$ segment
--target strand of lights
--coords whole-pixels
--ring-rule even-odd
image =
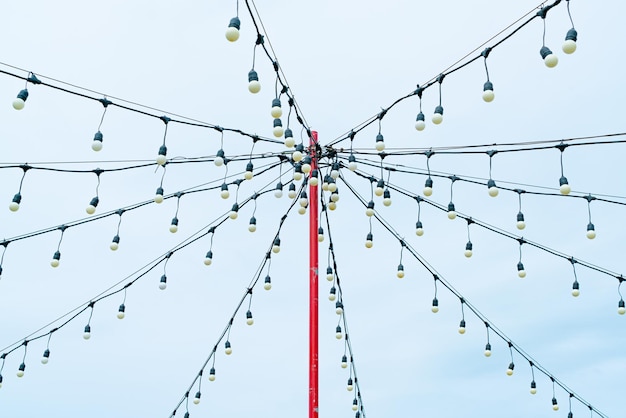
[[[194,378],[183,395],[170,414],[170,418],[174,417],[181,406],[187,401],[189,394],[198,383],[198,389],[200,382],[206,368],[212,361],[212,365],[209,371],[209,381],[216,381],[215,357],[217,348],[225,337],[228,338],[230,327],[244,304],[248,299],[248,308],[246,312],[246,324],[253,325],[254,321],[251,310],[251,298],[253,290],[261,278],[265,266],[271,259],[272,253],[277,254],[280,250],[280,233],[289,213],[296,204],[297,200],[293,199],[286,212],[280,219],[277,231],[268,250],[265,254],[262,261],[230,318],[227,325],[218,338],[212,350],[202,364],[199,371]],[[199,402],[199,389],[195,397]],[[225,350],[228,348],[225,343]],[[269,271],[266,277],[269,277]]]
[[[117,317],[120,319],[124,318],[126,309],[125,305],[127,289],[149,273],[163,263],[163,274],[160,280],[159,288],[165,290],[167,282],[166,271],[167,264],[172,255],[210,234],[214,234],[217,227],[221,225],[228,220],[228,216],[222,215],[220,221],[212,221],[213,226],[207,225],[162,255],[153,260],[108,288],[91,299],[88,303],[84,304],[61,316],[16,342],[7,346],[1,350],[3,359],[23,345],[43,338],[48,337],[48,342],[42,358],[42,363],[47,365],[50,355],[49,345],[52,334],[58,331],[77,318],[85,311],[90,310],[89,319],[84,329],[83,339],[91,338],[91,320],[95,304],[100,301],[124,291],[124,299],[118,310]],[[241,205],[243,207],[261,194],[269,193],[272,189],[266,189],[243,201]],[[63,320],[65,318],[69,318],[46,333],[41,333],[41,331]],[[278,238],[278,233],[273,243],[272,252],[277,253],[274,249]],[[281,218],[280,225],[281,229],[287,215]],[[295,201],[292,201],[289,208],[294,207]],[[123,287],[113,290],[125,282]]]
[[[113,106],[142,115],[159,119],[168,118],[159,114],[166,113],[179,119],[169,118],[168,122],[177,123],[189,126],[212,129],[218,131],[222,130],[240,134],[251,139],[257,138],[259,140],[271,143],[281,143],[273,139],[252,134],[236,128],[228,128],[173,113],[165,111],[130,101],[96,92],[92,90],[49,77],[39,75],[42,78],[61,85],[56,85],[49,82],[39,80],[33,73],[17,67],[4,63],[0,62],[0,65],[11,68],[18,71],[29,73],[26,77],[20,75],[12,72],[0,69],[0,74],[2,74],[24,80],[28,83],[49,87],[55,90],[82,98],[96,101],[102,104],[106,100],[107,106]],[[105,97],[95,97],[87,93],[95,94]],[[74,90],[80,90],[85,92],[81,93]],[[22,94],[26,89],[19,92]],[[111,101],[115,100],[119,102]]]
[[[433,276],[435,283],[435,296],[432,309],[433,313],[438,312],[440,307],[436,296],[437,282],[441,284],[451,293],[461,301],[474,315],[478,319],[485,324],[486,329],[487,341],[484,353],[485,357],[490,357],[492,353],[492,347],[489,334],[493,333],[506,343],[511,350],[514,350],[527,361],[531,364],[531,367],[539,371],[552,381],[553,385],[553,408],[556,404],[555,399],[556,394],[555,389],[557,385],[582,404],[585,405],[602,418],[608,418],[608,417],[566,386],[563,382],[558,379],[546,369],[538,364],[532,357],[510,339],[489,320],[458,291],[446,280],[409,244],[405,243],[407,251]],[[403,241],[400,235],[379,213],[375,213],[373,216],[379,223],[385,229],[396,239],[400,242]],[[366,205],[365,199],[348,183],[344,182],[347,187],[362,205]],[[536,389],[536,383],[533,388]]]
[[[471,223],[481,227],[489,231],[510,239],[515,240],[521,244],[527,244],[552,255],[568,260],[573,257],[548,247],[544,245],[515,235],[472,217],[455,211],[453,215],[467,221],[471,220]],[[450,218],[450,203],[447,207],[412,193],[394,185],[387,185],[392,189],[407,197],[415,200],[419,203],[424,202],[442,211],[446,211]],[[623,274],[619,274],[585,261],[576,258],[577,263],[595,271],[614,278],[620,283],[625,280]],[[372,178],[355,171],[355,174],[371,182]],[[375,216],[378,212],[372,211],[370,217]],[[368,209],[372,202],[364,204]],[[348,185],[345,178],[341,176],[345,184]],[[355,193],[354,188],[350,188],[353,193]],[[518,262],[518,276],[520,271]]]
[[[321,212],[325,217],[328,234],[329,243],[328,248],[329,266],[327,269],[327,280],[332,283],[329,295],[329,300],[335,303],[336,314],[340,315],[340,321],[343,325],[343,334],[345,334],[344,345],[344,353],[341,360],[341,368],[349,368],[350,375],[348,381],[347,390],[355,393],[352,403],[352,410],[355,411],[355,418],[366,418],[364,406],[354,358],[354,354],[349,332],[348,323],[346,318],[341,281],[339,276],[331,230],[330,221],[328,215],[327,208],[324,202],[324,191],[321,192],[321,201],[322,205]],[[339,324],[336,329],[336,337],[342,330]]]
[[[472,58],[469,58],[472,54],[510,29],[523,19],[530,15],[530,17],[517,26],[501,39],[487,48],[491,52],[510,38],[516,33],[526,26],[538,17],[542,18],[544,25],[544,41],[540,53],[543,58],[549,57],[545,64],[554,67],[559,60],[545,45],[545,19],[549,11],[561,3],[561,0],[556,0],[552,3],[544,6],[545,2],[543,2],[510,25],[498,33],[443,71],[437,76],[430,79],[427,83],[417,86],[417,89],[397,99],[390,105],[383,110],[386,112],[405,100],[417,95],[420,99],[420,110],[416,124],[417,130],[424,130],[420,122],[418,126],[417,123],[422,121],[420,117],[421,109],[421,98],[424,91],[433,85],[438,84],[440,92],[440,102],[435,111],[434,116],[433,123],[438,124],[443,120],[443,109],[441,106],[441,84],[444,77],[462,69],[481,58],[485,58],[482,52]],[[329,143],[329,147],[335,145],[351,137],[373,123],[378,119],[378,115],[371,117]],[[568,32],[566,39],[569,37],[575,42],[576,34]],[[570,53],[574,52],[575,47],[572,49],[570,41],[567,48]],[[483,95],[485,90],[483,85]],[[536,8],[540,11],[535,12]]]

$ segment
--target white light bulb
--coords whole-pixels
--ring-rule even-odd
[[[222,199],[228,199],[230,195],[229,190],[225,189],[226,190],[221,190],[220,195]]]
[[[329,183],[328,186],[328,191],[332,193],[334,193],[337,189],[337,184],[335,183]]]
[[[563,43],[562,48],[563,52],[567,54],[571,54],[575,52],[577,47],[577,45],[575,41],[570,39],[571,40],[567,40]]]
[[[52,261],[51,259],[50,265],[55,268],[59,266],[59,260],[53,259]]]
[[[162,282],[159,285],[159,289],[161,290],[165,290],[167,286],[167,284]]]
[[[216,379],[214,374],[210,374],[209,377],[209,381],[215,381],[215,379]]]
[[[112,242],[110,245],[110,249],[113,251],[117,251],[119,247],[119,243],[116,242]]]
[[[424,232],[423,228],[416,228],[416,235],[419,236],[423,236]]]
[[[330,198],[332,202],[336,202],[335,203],[339,201],[340,199],[340,197],[338,193],[333,193]]]
[[[626,308],[624,307],[619,307],[618,310],[618,314],[623,315],[626,313]]]
[[[328,297],[329,301],[331,301],[331,302],[336,300],[336,295],[334,293],[330,293]]]
[[[443,115],[439,113],[434,113],[432,117],[432,122],[437,125],[442,123],[443,119]]]
[[[454,220],[456,217],[457,216],[455,211],[449,211],[447,214],[447,216],[450,220]]]
[[[92,205],[88,205],[86,208],[86,213],[90,215],[94,214],[96,210],[96,207]]]
[[[366,240],[365,245],[366,248],[372,248],[373,246],[373,242],[370,240]]]
[[[91,336],[90,332],[86,332],[83,334],[83,338],[86,340],[88,340],[92,337]]]
[[[229,218],[232,220],[236,220],[238,217],[238,212],[236,211],[231,211],[229,214]]]
[[[392,202],[391,198],[384,198],[383,201],[383,205],[388,207],[390,206]]]
[[[426,126],[425,121],[421,120],[417,120],[415,124],[415,129],[418,131],[422,131],[424,130]]]
[[[163,202],[164,198],[163,195],[159,194],[157,194],[154,199],[155,203],[159,204]]]
[[[377,141],[375,146],[376,150],[380,152],[384,150],[385,149],[385,145],[383,141]]]
[[[49,360],[49,358],[47,357],[42,357],[41,362],[41,363],[45,365],[46,364],[48,364]]]
[[[281,198],[283,195],[283,191],[281,190],[277,190],[274,192],[274,196],[277,198]]]
[[[571,186],[568,184],[565,184],[561,185],[559,190],[562,195],[568,195],[571,191]]]
[[[256,228],[257,229],[255,224],[249,224],[248,228],[249,232],[256,232]]]
[[[401,279],[405,277],[405,274],[403,270],[398,270],[397,273],[397,277]]]
[[[178,226],[176,225],[170,225],[169,230],[172,233],[176,233],[178,230]]]
[[[499,193],[499,189],[497,187],[493,186],[488,189],[488,193],[491,197],[495,197],[498,196]]]
[[[366,211],[366,215],[369,217],[373,216],[374,212],[374,209],[370,208],[367,208]]]
[[[297,181],[301,181],[303,177],[303,173],[299,172],[294,172],[293,177],[294,180]]]
[[[559,406],[558,404],[554,404],[552,408],[554,411],[558,411],[559,410]]]
[[[530,394],[535,395],[537,393],[537,389],[533,387],[531,387],[530,392]]]
[[[572,292],[571,291],[573,297],[578,297],[580,294],[580,290],[578,289],[573,289]]]
[[[281,126],[277,126],[273,128],[273,135],[278,138],[282,137],[284,133],[284,128]]]
[[[466,250],[465,249],[464,254],[466,258],[470,258],[473,254],[472,250]]]
[[[525,270],[522,270],[518,271],[518,277],[523,278],[527,277],[526,276],[526,274]]]
[[[15,212],[19,210],[20,205],[16,202],[11,202],[9,205],[9,207],[10,211]]]
[[[246,324],[250,326],[254,324],[254,319],[252,318],[247,318],[246,323]]]
[[[219,167],[223,165],[224,163],[224,161],[223,157],[217,156],[216,158],[215,156],[214,162],[215,166]]]
[[[261,85],[259,81],[258,80],[254,80],[249,82],[248,89],[251,93],[255,94],[259,92],[261,89]]]
[[[225,349],[225,354],[227,355],[231,355],[232,353],[232,349],[233,348],[229,347]]]
[[[332,201],[330,202],[329,202],[328,206],[329,210],[333,211],[336,210],[337,206],[338,205],[334,202]]]
[[[309,174],[311,170],[311,165],[307,163],[304,163],[301,168],[303,173],[305,174]]]
[[[204,264],[207,266],[211,265],[212,263],[212,259],[210,258],[205,258],[204,260]]]
[[[432,187],[424,187],[423,192],[424,196],[430,197],[432,195],[433,191]]]
[[[288,197],[291,199],[295,198],[296,196],[296,191],[294,190],[290,190],[288,193]]]
[[[193,402],[196,406],[197,405],[200,403],[200,398],[194,398]]]
[[[294,162],[299,162],[301,161],[303,157],[303,153],[300,151],[294,151],[292,155],[292,158]]]
[[[295,139],[292,137],[287,137],[286,139],[285,137],[284,145],[288,148],[293,148],[295,145]]]
[[[482,98],[485,102],[489,103],[493,101],[495,97],[493,90],[485,90],[484,92],[483,90]]]
[[[491,350],[485,350],[484,353],[485,357],[490,357],[491,355]]]
[[[514,372],[512,369],[507,369],[506,373],[508,377],[509,376],[512,376]]]
[[[279,253],[280,251],[280,246],[276,245],[275,244],[272,248],[272,252],[275,253]]]
[[[23,109],[25,105],[25,101],[19,98],[16,98],[12,103],[13,108],[16,110],[21,110]]]
[[[466,330],[466,328],[464,327],[459,327],[458,332],[458,333],[462,335],[465,334]]]
[[[300,207],[298,208],[298,212],[301,216],[302,215],[306,214],[306,207]]]
[[[340,340],[340,338],[341,340],[343,336],[341,332],[337,332],[336,335],[336,339]]]
[[[267,290],[271,290],[272,286],[271,283],[266,283],[268,282],[264,283],[264,289]]]
[[[166,156],[164,155],[158,155],[156,159],[156,161],[159,165],[164,166],[166,162]]]
[[[381,187],[377,187],[374,192],[376,196],[380,197],[381,196],[383,195],[384,191],[385,190]]]
[[[231,42],[234,42],[238,40],[240,35],[240,30],[235,27],[228,27],[225,34],[227,40]]]
[[[350,162],[348,166],[348,168],[349,170],[354,172],[355,170],[356,172],[357,167],[357,163],[355,162]]]
[[[437,306],[432,306],[431,308],[431,312],[436,313],[440,312],[439,311],[439,307]]]
[[[282,113],[282,108],[279,106],[275,106],[271,108],[271,116],[276,119],[281,117],[283,112]]]
[[[97,152],[101,150],[103,146],[103,145],[102,141],[100,141],[94,140],[91,146],[92,150]]]
[[[245,181],[246,180],[250,180],[252,179],[254,175],[252,171],[246,171],[244,174]]]
[[[525,225],[526,226],[524,221],[518,221],[516,225],[517,227],[517,229],[521,230],[525,229]]]
[[[557,66],[558,62],[558,58],[555,54],[551,54],[547,56],[546,57],[544,60],[545,65],[549,68],[553,68]]]
[[[586,237],[589,239],[594,239],[596,237],[596,233],[595,230],[588,230],[586,233]]]
[[[309,183],[312,186],[318,186],[319,182],[319,179],[316,177],[311,177]]]

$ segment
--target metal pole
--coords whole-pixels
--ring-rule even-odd
[[[309,335],[309,418],[318,418],[319,409],[318,400],[318,353],[318,304],[319,300],[318,291],[318,201],[318,185],[312,186],[309,181],[309,198],[310,238],[309,242],[310,250],[310,255],[309,259],[310,267],[309,273],[310,289]],[[312,131],[310,139],[311,172],[318,169],[317,154],[317,150],[318,136],[316,131]]]

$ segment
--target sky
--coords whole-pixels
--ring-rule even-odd
[[[546,68],[540,56],[544,26],[538,18],[493,50],[486,61],[496,100],[486,104],[481,98],[486,75],[482,58],[446,77],[441,85],[442,125],[429,122],[440,95],[436,85],[425,90],[421,101],[428,125],[421,133],[413,128],[420,101],[412,96],[357,133],[353,145],[362,175],[380,177],[380,160],[374,147],[379,128],[389,151],[412,150],[405,156],[387,156],[383,163],[415,173],[387,172],[384,180],[412,196],[422,195],[426,166],[425,150],[482,145],[480,153],[453,155],[437,151],[428,163],[435,176],[431,202],[446,207],[451,200],[449,175],[479,182],[455,181],[453,199],[460,216],[453,221],[433,205],[421,203],[424,236],[416,235],[417,201],[393,190],[391,207],[375,196],[377,212],[398,234],[390,234],[349,190],[370,201],[370,181],[342,168],[337,209],[321,217],[326,237],[319,247],[321,273],[329,266],[328,246],[331,236],[364,411],[368,416],[525,417],[568,416],[568,393],[556,385],[559,412],[553,412],[551,379],[536,370],[537,395],[530,395],[531,367],[519,353],[513,351],[514,375],[505,375],[512,358],[506,342],[491,332],[492,356],[483,356],[487,335],[482,321],[465,306],[466,334],[457,331],[462,312],[458,296],[438,285],[439,313],[432,314],[433,270],[485,318],[564,385],[609,417],[622,417],[626,404],[620,390],[626,368],[624,353],[626,316],[618,315],[618,280],[580,264],[574,265],[581,296],[572,298],[573,259],[623,275],[625,186],[622,143],[569,147],[563,152],[563,168],[572,190],[571,196],[559,196],[560,152],[551,141],[547,150],[497,153],[491,160],[491,176],[502,189],[496,198],[489,197],[485,183],[490,177],[487,150],[523,148],[502,144],[601,136],[574,143],[620,141],[625,130],[619,113],[626,90],[621,31],[626,5],[615,0],[600,3],[572,0],[569,7],[578,33],[577,52],[567,56],[560,49],[570,24],[565,1],[550,11],[545,22],[545,43],[560,57],[556,68]],[[6,356],[0,393],[0,416],[143,417],[185,416],[184,395],[216,345],[214,383],[207,378],[212,358],[201,379],[202,402],[188,405],[190,416],[291,416],[308,413],[308,216],[299,215],[286,193],[278,200],[270,189],[292,180],[289,167],[260,172],[289,150],[281,143],[257,142],[238,134],[169,123],[166,140],[170,162],[165,170],[154,163],[166,128],[158,119],[111,106],[105,114],[100,103],[41,85],[28,84],[29,98],[20,112],[10,106],[25,80],[1,73],[0,82],[0,237],[8,241],[0,275],[0,351],[5,352],[58,326],[104,292],[119,290],[172,250],[173,255],[120,292],[95,304],[49,337],[35,339]],[[144,0],[95,2],[32,0],[27,8],[17,2],[6,4],[0,17],[0,70],[25,77],[31,72],[46,83],[157,115],[202,122],[271,138],[275,74],[266,55],[257,47],[255,65],[262,88],[257,95],[247,91],[256,33],[245,2],[239,3],[240,39],[232,44],[223,35],[237,8],[236,1],[218,2]],[[357,2],[357,1],[255,2],[267,38],[308,127],[318,132],[321,146],[337,140],[468,55],[474,57],[520,24],[489,40],[540,5],[532,1]],[[346,340],[334,338],[339,318],[327,296],[332,285],[320,274],[320,417],[352,417],[354,393],[346,390],[349,371],[340,367]],[[217,168],[212,161],[221,146],[228,157],[255,155],[255,177],[221,199],[219,185],[242,178],[248,157]],[[27,163],[35,167],[90,171],[146,164],[143,168],[101,174],[83,173],[31,170],[24,177],[19,211],[7,209],[22,180],[22,170],[13,166]],[[477,224],[540,244],[566,258],[523,244],[524,280],[517,276],[520,243]],[[236,313],[228,337],[234,352],[226,356],[222,333],[256,277],[261,279]],[[431,267],[431,273],[403,249],[404,279],[395,277],[402,250],[400,237]],[[518,195],[506,188],[544,193],[521,196],[527,228],[517,230]],[[161,181],[167,196],[179,191],[215,188],[152,203]],[[589,210],[585,194],[615,202],[594,201],[589,204],[597,238],[586,238]],[[281,251],[263,263],[280,227]],[[589,409],[573,398],[571,412],[577,417],[590,415]],[[290,121],[296,140],[308,141],[292,113]],[[104,137],[102,150],[96,153],[90,147],[99,128]],[[94,216],[84,211],[97,190],[100,201]],[[242,205],[237,220],[225,219],[235,201]],[[345,139],[334,146],[345,159],[351,142]],[[469,216],[473,256],[465,258]],[[146,202],[120,216],[97,216]],[[58,268],[49,266],[58,245],[62,255]],[[119,250],[108,249],[119,225]],[[122,301],[127,309],[124,320],[115,318]],[[251,215],[257,219],[257,232],[247,231]],[[90,219],[63,232],[55,227]],[[211,266],[202,263],[209,248],[214,254]],[[179,220],[178,233],[168,231],[174,216]],[[374,237],[372,249],[363,245],[370,230]],[[167,274],[167,290],[158,289],[161,275]],[[264,276],[271,275],[272,289],[263,290]],[[246,310],[253,312],[255,325],[246,325]],[[23,378],[15,376],[22,361],[27,366]],[[91,339],[83,340],[85,324],[91,325]],[[49,363],[39,362],[49,346]],[[217,224],[216,234],[199,236]],[[204,162],[174,164],[198,157]]]

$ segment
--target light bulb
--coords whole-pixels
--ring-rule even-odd
[[[159,149],[157,158],[156,159],[157,164],[163,166],[165,165],[167,160],[166,157],[167,151],[167,147],[164,145],[162,145]]]
[[[353,401],[352,409],[353,411],[357,411],[358,409],[358,402],[356,398]]]
[[[568,181],[566,177],[562,176],[559,180],[560,188],[560,193],[563,195],[568,195],[571,191],[571,187],[568,183]]]
[[[374,202],[372,201],[370,201],[367,206],[366,212],[366,216],[370,217],[373,216],[374,212]]]
[[[487,184],[489,196],[494,197],[498,196],[499,192],[499,190],[496,185],[495,181],[491,179],[489,179]]]
[[[20,378],[24,376],[25,372],[25,363],[21,363],[16,374],[18,378]]]
[[[443,107],[441,106],[437,106],[432,117],[432,122],[437,125],[442,123],[443,119]]]
[[[374,194],[379,197],[383,195],[384,191],[385,184],[383,180],[381,178],[379,181],[378,179],[377,185],[374,191]]]
[[[405,276],[404,268],[402,264],[399,264],[397,269],[397,273],[396,276],[400,279],[404,278]]]
[[[537,393],[536,382],[534,380],[531,383],[530,388],[530,392],[533,396],[534,395]]]
[[[169,228],[169,231],[172,233],[176,233],[178,230],[178,218],[176,217],[174,217],[171,222],[171,224]]]
[[[204,264],[208,266],[212,264],[212,261],[213,255],[212,251],[208,251],[206,255],[204,260]]]
[[[485,349],[484,353],[485,357],[490,357],[492,353],[491,352],[491,346],[488,342],[485,347]]]
[[[559,410],[559,406],[555,397],[553,397],[552,400],[552,408],[554,411],[558,411]]]
[[[380,132],[376,137],[376,142],[375,147],[377,151],[382,152],[385,148],[384,138],[382,134]]]
[[[250,161],[249,161],[246,166],[246,170],[244,174],[245,181],[246,180],[250,180],[252,179],[254,175],[253,170],[254,167],[252,162]]]
[[[423,192],[424,196],[430,197],[432,195],[433,191],[432,186],[433,188],[433,182],[432,178],[428,177],[425,182],[425,188],[424,186]]]
[[[293,148],[295,145],[295,139],[293,138],[293,134],[291,129],[287,128],[284,132],[284,145],[288,148]]]
[[[265,278],[264,283],[264,289],[266,290],[270,290],[272,288],[271,279],[269,275],[268,274]]]
[[[522,230],[526,227],[525,222],[524,216],[522,212],[519,212],[517,215],[517,224],[516,222],[517,229]]]
[[[341,302],[339,301],[337,301],[336,304],[336,313],[337,315],[341,315],[343,312],[343,306]]]
[[[291,199],[293,199],[295,198],[297,194],[296,191],[295,186],[292,182],[289,187],[288,193],[288,197]]]
[[[456,217],[455,206],[451,201],[448,206],[448,211],[447,216],[450,220],[454,220]]]
[[[618,301],[618,314],[623,315],[626,313],[626,308],[625,303],[623,299],[620,299],[619,303]]]
[[[306,214],[306,207],[307,206],[303,207],[302,206],[297,209],[299,210],[297,210],[300,215],[302,215]],[[330,209],[333,210],[335,209]]]
[[[472,243],[469,241],[468,241],[465,249],[464,254],[466,258],[470,258],[473,254],[473,250],[472,252],[473,247]]]
[[[460,323],[458,331],[461,335],[465,334],[466,330],[466,323],[464,319],[460,321]]]
[[[329,266],[328,265],[326,273],[327,271],[326,280],[330,282],[334,281],[334,276],[332,268]]]
[[[156,191],[155,197],[154,199],[155,203],[159,204],[163,202],[164,198],[164,190],[162,187],[158,187]]]
[[[250,310],[248,310],[246,314],[246,324],[250,326],[254,324],[254,320],[252,316],[252,314]]]
[[[230,195],[228,188],[228,185],[225,183],[223,183],[221,187],[220,195],[222,199],[228,199]]]
[[[216,378],[215,373],[215,369],[213,366],[210,370],[209,379],[209,381],[215,381]]]
[[[488,81],[484,83],[484,85],[482,97],[483,100],[488,103],[493,101],[495,97],[495,95],[493,89],[493,84],[489,81]]]
[[[227,40],[231,42],[234,42],[238,40],[240,35],[239,31],[240,29],[240,19],[237,17],[235,17],[231,19],[225,34]]]
[[[225,353],[226,355],[230,355],[232,354],[232,350],[231,343],[228,341],[226,341],[225,344]]]
[[[91,146],[93,151],[97,152],[101,150],[103,146],[103,134],[99,131],[97,131],[95,135]]]
[[[365,247],[368,248],[372,248],[373,244],[373,234],[369,232],[366,238]]]
[[[49,349],[46,349],[43,354],[42,358],[41,359],[41,363],[45,365],[46,363],[47,365],[49,361],[50,351]]]
[[[239,206],[237,203],[234,203],[229,214],[229,218],[232,220],[236,220],[238,218],[238,214]]]
[[[201,393],[199,390],[195,395],[194,400],[193,398],[193,402],[196,406],[197,405],[200,403],[201,397]]]
[[[278,237],[276,237],[273,243],[272,250],[273,253],[279,253],[280,251],[280,238]]]
[[[164,273],[161,277],[159,285],[159,289],[161,290],[165,290],[167,286],[167,278],[165,274]]]
[[[307,155],[303,157],[302,164],[302,171],[304,174],[308,174],[310,173],[312,168],[311,165],[312,161],[310,156]]]
[[[328,298],[330,302],[335,301],[336,297],[336,289],[333,285],[333,287],[331,287],[330,292]]]
[[[22,197],[20,193],[18,192],[19,193],[15,194],[13,198],[11,204],[10,202],[9,207],[10,211],[15,212],[19,210],[20,205]]]
[[[415,125],[415,129],[418,131],[422,131],[424,130],[426,126],[425,121],[425,115],[420,111],[417,116]]]
[[[336,339],[342,339],[343,336],[341,327],[338,325],[336,328]]]
[[[301,161],[303,157],[303,155],[302,151],[297,148],[296,147],[296,151],[293,152],[292,157],[293,161],[296,162],[296,163]]]
[[[579,283],[578,281],[574,281],[572,288],[572,296],[577,297],[580,295],[580,288]]]
[[[13,102],[12,105],[15,110],[21,110],[23,109],[25,105],[25,101],[27,100],[29,94],[27,89],[22,89],[18,94],[16,98]]]
[[[89,324],[85,326],[84,330],[83,337],[85,340],[89,340],[91,337],[91,329]]]
[[[567,33],[565,38],[565,42],[563,43],[562,48],[563,52],[567,54],[571,54],[575,52],[577,47],[576,40],[577,42],[577,31],[573,28],[571,28]]]
[[[596,237],[596,233],[595,229],[594,224],[590,222],[587,227],[586,237],[589,239],[593,239]]]
[[[345,369],[346,368],[348,367],[348,360],[346,355],[345,355],[343,356],[342,357],[341,364],[341,368]]]
[[[515,363],[511,362],[508,367],[506,371],[507,376],[512,376],[514,372],[514,364]]]
[[[281,119],[277,118],[275,118],[273,122],[273,135],[278,138],[282,137],[284,133],[284,129],[282,125]]]
[[[423,225],[421,221],[417,221],[416,224],[416,235],[419,236],[423,236],[424,232],[423,227]]]
[[[526,273],[524,267],[524,266],[521,261],[517,263],[518,277],[523,278],[527,277],[526,276]]]
[[[90,215],[95,213],[97,206],[99,202],[99,198],[96,196],[91,200],[89,204],[86,208],[86,213]]]
[[[119,307],[117,315],[118,320],[119,319],[124,319],[125,315],[125,306],[123,302]]]
[[[554,54],[552,52],[548,47],[544,46],[540,49],[540,54],[545,64],[548,68],[554,68],[558,63],[558,57]]]
[[[271,116],[276,119],[281,117],[283,112],[282,111],[281,102],[279,98],[276,98],[272,100]]]
[[[333,193],[337,191],[337,185],[331,177],[330,181],[331,180],[328,184],[328,188],[327,186],[329,192]]]
[[[349,164],[348,165],[348,169],[353,172],[356,171],[357,167],[356,157],[351,153],[348,159]]]
[[[353,382],[352,378],[349,378],[347,384],[347,389],[348,391],[352,391],[353,389]]]
[[[438,299],[436,298],[434,298],[432,302],[431,311],[434,313],[438,313],[439,311]]]
[[[215,166],[219,167],[223,165],[225,161],[225,154],[223,149],[219,149],[217,153],[215,158],[214,161]]]
[[[259,92],[261,88],[259,81],[257,72],[255,70],[251,70],[248,74],[248,80],[249,82],[248,89],[251,93],[255,94]]]
[[[389,206],[391,205],[392,201],[390,195],[390,191],[387,189],[385,189],[383,195],[383,205],[388,207]]]
[[[248,228],[249,232],[256,232],[257,227],[256,223],[257,221],[255,217],[254,216],[250,218],[250,219]]]
[[[50,265],[54,268],[58,267],[60,263],[60,259],[61,255],[59,251],[56,251],[53,256],[53,258],[50,263]]]
[[[331,170],[330,175],[332,179],[336,180],[338,179],[340,174],[339,169],[340,171],[340,166],[338,162],[334,162],[332,165],[332,169]]]
[[[283,195],[283,190],[282,192],[283,186],[282,182],[278,182],[275,189],[274,194],[275,197],[277,198],[281,198]]]
[[[330,201],[328,205],[328,209],[332,211],[336,210],[337,206],[337,205],[334,201]]]

